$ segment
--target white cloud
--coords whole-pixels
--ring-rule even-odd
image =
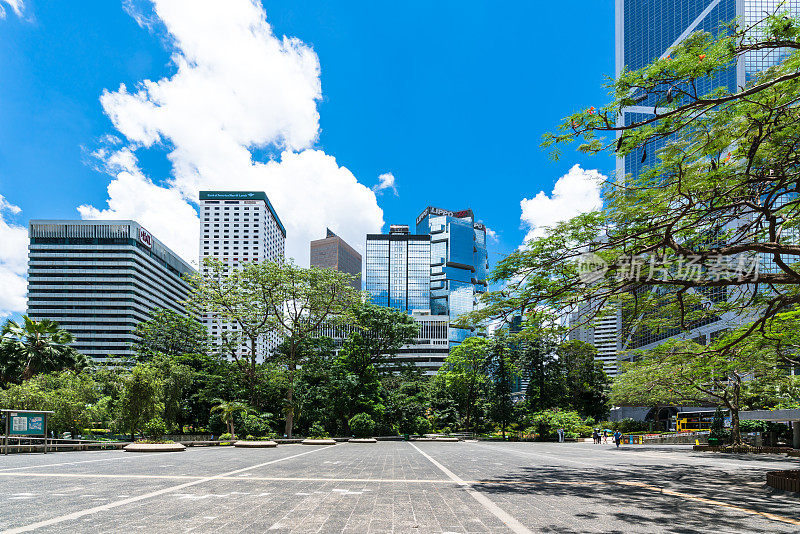
[[[394,175],[390,172],[379,175],[378,179],[378,183],[371,189],[376,192],[380,192],[389,189],[397,196],[398,194]]]
[[[16,14],[18,16],[22,16],[23,6],[23,0],[0,0],[0,18],[6,18],[6,11],[2,4],[8,5]]]
[[[486,227],[486,235],[491,241],[496,242],[499,240],[497,232],[492,229],[488,227]]]
[[[575,164],[568,172],[557,180],[550,196],[541,190],[534,198],[521,200],[521,215],[522,225],[529,229],[524,241],[544,235],[545,229],[563,221],[568,220],[580,214],[600,209],[602,207],[601,190],[602,184],[607,178],[597,170],[583,170],[579,164]]]
[[[26,299],[27,285],[26,278],[28,254],[28,229],[8,221],[21,212],[20,208],[10,203],[0,194],[0,317],[7,317],[13,313],[24,313],[26,309]]]
[[[80,206],[81,215],[88,218],[134,218],[146,226],[153,234],[190,261],[197,258],[199,228],[193,206],[199,189],[265,190],[287,230],[287,254],[302,264],[307,264],[309,241],[324,236],[326,226],[361,249],[366,233],[379,231],[384,219],[373,191],[358,182],[348,169],[337,164],[335,158],[313,147],[319,133],[318,101],[322,98],[319,61],[314,51],[298,39],[275,36],[258,1],[253,0],[153,0],[153,16],[135,16],[142,25],[161,24],[168,34],[176,73],[157,81],[146,80],[131,89],[122,84],[117,91],[104,91],[100,99],[104,110],[128,146],[97,151],[114,177],[109,187],[108,208]],[[141,147],[164,147],[173,166],[172,177],[163,183],[150,179],[138,168],[134,152]],[[267,162],[254,161],[255,150],[276,154],[276,158]]]

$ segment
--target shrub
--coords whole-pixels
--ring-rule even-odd
[[[142,429],[145,436],[151,439],[158,439],[167,433],[167,428],[166,424],[160,416],[156,416],[147,422]]]
[[[330,437],[328,433],[325,429],[320,422],[317,421],[312,424],[309,430],[309,437],[313,439],[322,439]]]
[[[422,435],[423,434],[430,433],[432,428],[431,422],[427,418],[420,416],[418,416],[415,421],[414,429],[414,433]]]
[[[630,418],[619,420],[611,423],[613,430],[618,430],[622,433],[642,432],[650,430],[650,422],[642,421],[636,421]]]
[[[268,413],[264,413],[262,414],[244,414],[236,426],[236,430],[241,432],[243,434],[249,434],[255,436],[263,436],[271,432],[271,422],[272,414]]]
[[[227,441],[231,439],[232,439],[232,437],[230,433],[223,433],[225,434],[221,434],[218,439],[220,441]]]
[[[365,413],[360,413],[353,416],[349,421],[349,426],[351,431],[356,438],[367,438],[372,437],[375,427],[375,422],[369,414]]]

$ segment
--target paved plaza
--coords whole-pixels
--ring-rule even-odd
[[[0,532],[279,532],[414,532],[560,532],[799,532],[800,512],[797,496],[772,490],[764,485],[764,472],[798,466],[779,455],[744,456],[696,453],[682,446],[630,446],[616,449],[609,445],[472,442],[380,442],[376,444],[340,444],[329,446],[282,445],[275,449],[194,448],[181,453],[132,454],[119,451],[77,452],[0,456]]]

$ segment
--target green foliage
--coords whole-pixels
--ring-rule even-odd
[[[490,343],[486,338],[470,337],[458,346],[452,348],[435,378],[435,393],[441,397],[440,401],[442,405],[451,405],[455,412],[459,425],[466,431],[472,431],[476,411],[480,413],[485,410],[483,406],[486,402],[490,379],[488,375],[491,349]]]
[[[741,343],[782,314],[795,311],[800,303],[797,236],[800,208],[797,198],[797,147],[800,142],[800,113],[796,104],[800,90],[800,43],[796,39],[800,21],[780,11],[758,24],[743,26],[736,21],[716,35],[697,31],[670,50],[670,54],[636,70],[624,69],[607,84],[612,97],[606,105],[585,106],[566,117],[556,132],[545,135],[543,146],[554,149],[577,140],[581,152],[634,158],[652,162],[641,171],[597,184],[602,187],[602,208],[552,226],[498,263],[490,279],[499,289],[485,293],[482,307],[469,318],[475,324],[488,319],[507,319],[521,312],[524,335],[567,334],[566,329],[592,325],[596,319],[618,312],[632,320],[622,322],[621,338],[684,332],[727,315],[747,316],[755,322],[727,344]],[[755,52],[780,57],[779,63],[751,78],[745,87],[720,87],[703,94],[708,82]],[[608,265],[591,283],[584,283],[586,250]],[[654,114],[640,114],[636,120],[620,120],[625,109],[638,104],[654,108]],[[753,260],[769,257],[770,269],[752,270]],[[577,318],[568,327],[558,319],[571,316]]]
[[[234,424],[234,419],[237,414],[248,414],[252,409],[245,404],[238,401],[226,401],[218,400],[217,404],[211,408],[211,412],[219,412],[222,420],[227,426],[230,434],[235,438],[236,436]]]
[[[537,434],[540,440],[552,439],[556,437],[558,428],[563,428],[565,432],[577,434],[586,433],[586,428],[580,415],[574,411],[565,411],[558,409],[551,409],[532,413],[529,418],[530,426],[525,433],[533,434]]]
[[[137,339],[133,346],[140,359],[148,359],[158,355],[179,356],[189,354],[206,354],[208,346],[207,333],[204,325],[190,317],[170,310],[160,309],[150,311],[150,316],[148,320],[138,324],[136,330]]]
[[[365,413],[358,413],[349,420],[349,426],[355,438],[369,438],[373,436],[375,428],[375,422],[369,414]]]
[[[715,412],[710,429],[709,438],[717,439],[723,442],[727,441],[729,436],[727,432],[724,427],[724,419],[722,411],[718,405]]]
[[[119,384],[120,389],[118,398],[116,402],[117,424],[119,428],[130,432],[131,440],[135,440],[135,434],[143,429],[144,424],[159,415],[163,410],[163,405],[160,401],[159,396],[161,386],[157,371],[154,367],[145,365],[137,365],[129,372],[120,377]]]
[[[22,326],[10,319],[6,322],[0,334],[0,386],[10,383],[17,383],[29,379],[38,374],[64,370],[80,371],[88,365],[86,358],[69,345],[74,341],[74,336],[66,330],[60,328],[57,322],[47,319],[36,321],[24,315]]]
[[[48,428],[57,433],[69,431],[76,435],[82,432],[84,428],[89,428],[95,417],[104,415],[95,407],[99,397],[95,381],[88,374],[71,371],[63,371],[58,373],[40,374],[20,384],[13,384],[4,390],[0,389],[0,406],[10,409],[54,411],[48,421]]]
[[[308,432],[310,439],[324,439],[329,437],[329,434],[322,424],[316,420],[310,427]]]
[[[145,423],[142,428],[142,433],[147,437],[151,439],[159,439],[168,432],[167,426],[163,419],[157,415]]]

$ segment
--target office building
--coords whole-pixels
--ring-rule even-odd
[[[449,321],[447,316],[431,316],[427,310],[414,310],[410,313],[418,328],[418,333],[413,342],[402,346],[398,350],[392,361],[399,363],[412,364],[418,367],[427,375],[435,375],[444,362],[449,352],[448,333]],[[357,328],[352,325],[339,325],[323,324],[316,330],[316,335],[332,338],[337,351],[341,348],[348,336],[357,331]],[[358,330],[363,336],[371,336],[371,333]]]
[[[249,262],[282,261],[285,253],[286,230],[265,193],[257,191],[200,191],[200,264],[202,269],[205,258],[214,258],[233,269]],[[203,314],[203,320],[213,341],[221,342],[224,331],[235,332],[238,326],[223,321],[211,314]],[[259,343],[258,350],[262,358],[277,346],[278,338],[274,334]]]
[[[346,242],[328,228],[326,238],[317,240],[311,241],[310,246],[310,265],[318,267],[331,269],[346,273],[354,276],[353,285],[357,290],[361,290],[362,256]]]
[[[135,329],[139,323],[148,319],[150,311],[159,308],[186,313],[181,303],[188,297],[189,287],[183,277],[195,273],[194,269],[135,221],[31,220],[29,226],[28,316],[35,320],[52,319],[76,336],[74,346],[80,353],[99,361],[105,361],[111,356],[129,358],[135,355],[130,345],[136,340]]]
[[[452,323],[462,315],[476,309],[480,295],[486,292],[487,287],[488,257],[486,243],[486,229],[483,224],[475,222],[473,212],[469,209],[455,212],[428,206],[416,219],[416,233],[422,235],[429,235],[431,255],[430,260],[430,308],[433,315],[447,315],[451,323],[449,337],[451,345],[458,344],[474,333],[468,329],[452,327]]]
[[[722,24],[738,19],[745,27],[754,27],[767,14],[780,9],[797,16],[800,12],[800,0],[616,0],[616,75],[626,67],[631,71],[644,67],[656,59],[666,57],[672,49],[695,31],[705,31],[715,35],[724,30]],[[653,348],[667,339],[679,335],[705,344],[726,329],[737,325],[742,319],[731,313],[692,324],[688,332],[670,328],[655,332],[636,327],[637,318],[618,315],[616,327],[621,340],[618,344],[624,350]],[[723,87],[732,92],[745,85],[759,72],[781,61],[790,51],[751,51],[726,70],[711,77],[696,80],[698,92],[702,94]],[[617,177],[624,180],[626,176],[638,176],[645,168],[657,165],[658,151],[673,139],[665,139],[648,145],[646,155],[640,151],[617,160]],[[620,120],[627,125],[652,117],[656,103],[651,96],[636,105],[623,109]],[[723,290],[709,296],[710,300],[717,302],[726,298]]]
[[[368,234],[366,241],[366,290],[370,295],[372,302],[377,305],[399,309],[408,312],[430,310],[430,270],[431,236],[410,234],[408,225],[391,225],[389,234]]]

